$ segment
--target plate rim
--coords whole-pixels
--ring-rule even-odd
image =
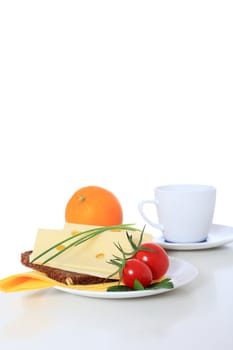
[[[150,290],[137,291],[117,292],[96,291],[86,290],[81,290],[63,287],[64,286],[54,286],[53,288],[66,293],[71,294],[78,296],[82,296],[87,297],[103,299],[125,299],[147,297],[157,295],[173,291],[189,283],[196,278],[199,273],[198,268],[193,264],[186,260],[174,257],[169,257],[170,265],[169,269],[175,266],[172,265],[179,263],[179,267],[185,268],[185,272],[189,271],[190,275],[186,279],[182,281],[172,279],[177,276],[169,275],[169,270],[168,271],[167,277],[171,278],[174,283],[174,288],[170,289],[165,289],[165,288]]]

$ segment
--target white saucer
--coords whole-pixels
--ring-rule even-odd
[[[195,250],[208,249],[218,247],[228,243],[233,242],[233,227],[214,224],[213,224],[209,233],[206,241],[194,243],[173,243],[165,241],[165,240],[162,235],[154,238],[154,242],[157,243],[163,247],[163,248],[171,250]]]

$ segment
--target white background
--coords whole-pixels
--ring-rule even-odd
[[[171,183],[199,183],[215,185],[217,189],[217,203],[214,222],[233,226],[232,206],[233,188],[232,152],[233,78],[233,1],[219,0],[173,1],[110,1],[77,1],[40,0],[20,1],[2,0],[0,4],[0,216],[1,220],[0,241],[0,277],[23,270],[19,262],[20,252],[32,248],[38,227],[61,228],[64,223],[64,211],[67,200],[79,188],[88,185],[99,185],[112,191],[119,199],[124,209],[124,222],[143,223],[138,213],[137,204],[140,199],[152,198],[154,186]]]

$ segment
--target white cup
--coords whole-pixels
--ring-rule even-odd
[[[177,185],[168,185],[155,188],[155,198],[152,200],[142,200],[139,204],[138,208],[140,213],[144,220],[152,226],[161,230],[165,240],[169,242],[186,243],[206,241],[212,222],[214,213],[216,197],[216,191],[215,187],[206,185],[186,184],[179,184]],[[150,204],[153,204],[157,209],[158,223],[151,221],[145,213],[146,205]]]

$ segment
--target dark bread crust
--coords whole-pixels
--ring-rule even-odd
[[[64,284],[71,285],[82,284],[80,285],[96,284],[106,282],[115,281],[99,277],[88,275],[62,270],[60,269],[38,264],[30,263],[30,255],[33,251],[27,251],[21,254],[21,263],[25,266],[30,268],[41,272],[44,273],[50,278]]]

